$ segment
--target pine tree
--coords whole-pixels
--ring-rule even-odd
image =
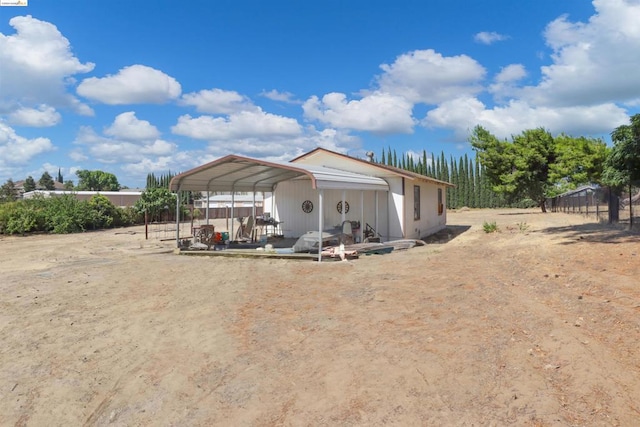
[[[36,189],[36,185],[35,181],[32,176],[28,176],[25,181],[24,184],[23,189],[24,187],[24,192],[28,192],[33,191]]]
[[[61,169],[59,168],[58,172],[57,181],[58,183],[62,183],[64,182],[63,177],[61,173]]]
[[[386,160],[385,153],[384,149],[382,149],[381,160],[379,163],[383,165],[387,164],[386,163]]]
[[[47,190],[55,190],[55,184],[53,179],[50,174],[46,171],[45,171],[38,182],[42,188],[46,189]]]

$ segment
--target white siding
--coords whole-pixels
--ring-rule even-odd
[[[406,190],[405,207],[406,238],[421,238],[438,231],[446,226],[446,187],[423,182],[408,182]],[[420,219],[414,220],[414,185],[420,186]],[[445,208],[440,215],[438,211],[438,188],[442,189],[442,201]]]
[[[275,212],[271,213],[277,220],[282,222],[281,227],[284,237],[298,237],[309,231],[316,231],[319,227],[319,192],[311,188],[310,181],[293,180],[280,183],[275,192]],[[366,223],[375,228],[376,220],[375,191],[364,191],[361,196],[361,190],[346,190],[345,195],[345,200],[349,205],[349,211],[345,216],[345,220],[362,221],[362,210],[364,210],[364,222],[361,227]],[[324,197],[323,202],[324,206],[323,215],[324,228],[340,227],[342,220],[342,216],[337,209],[338,203],[342,201],[343,190],[323,190]],[[387,192],[378,191],[378,232],[384,236],[386,235],[387,219]],[[302,203],[306,200],[310,200],[313,204],[313,211],[309,213],[302,212]],[[267,199],[265,203],[265,210],[268,211],[271,201]],[[364,206],[360,203],[363,197]]]

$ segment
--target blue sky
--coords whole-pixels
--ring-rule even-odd
[[[144,1],[28,0],[27,6],[0,6],[0,182],[41,176],[44,171],[75,181],[77,169],[103,170],[115,174],[123,186],[143,187],[148,173],[180,172],[231,153],[272,160],[288,160],[319,146],[361,158],[370,150],[377,155],[390,147],[399,153],[444,152],[448,157],[472,152],[467,141],[470,130],[479,123],[504,139],[536,126],[573,135],[604,137],[640,110],[640,0],[519,0],[325,1]]]

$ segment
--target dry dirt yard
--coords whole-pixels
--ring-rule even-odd
[[[326,262],[179,256],[171,252],[174,242],[146,241],[141,228],[58,236],[0,237],[0,426],[71,426],[75,425],[286,426],[416,425],[437,426],[637,426],[640,422],[640,236],[592,223],[579,215],[517,210],[481,211],[449,212],[450,236],[410,250],[340,262]],[[486,234],[481,224],[495,220],[501,232]]]

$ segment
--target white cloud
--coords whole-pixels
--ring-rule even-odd
[[[0,176],[11,176],[19,171],[18,165],[22,165],[26,164],[38,155],[55,150],[54,146],[48,138],[41,137],[30,139],[20,136],[10,127],[0,120]]]
[[[17,31],[12,35],[0,34],[0,74],[2,78],[2,89],[0,93],[0,103],[8,109],[23,107],[27,108],[45,104],[55,107],[71,108],[80,114],[92,115],[92,110],[72,95],[66,92],[70,76],[91,71],[95,65],[91,63],[82,63],[73,55],[69,41],[60,33],[55,25],[34,18],[30,15],[13,17],[8,23]]]
[[[85,126],[80,129],[74,142],[78,147],[70,154],[75,161],[85,161],[87,157],[99,162],[107,164],[119,164],[123,167],[127,164],[140,162],[146,159],[152,161],[156,158],[170,155],[177,151],[177,145],[163,140],[152,138],[144,140],[142,139],[134,139],[126,140],[118,138],[111,138],[99,135],[91,127]]]
[[[490,45],[494,43],[499,41],[503,41],[509,38],[508,36],[500,34],[496,32],[480,32],[474,35],[474,40],[479,43],[487,45]]]
[[[172,127],[172,133],[187,136],[195,139],[210,140],[221,140],[225,141],[246,138],[262,138],[266,139],[293,137],[301,134],[302,129],[295,119],[263,112],[261,109],[256,111],[244,111],[224,117],[201,116],[196,118],[186,115],[179,117],[177,124]]]
[[[202,113],[219,114],[227,114],[236,113],[242,111],[255,111],[259,109],[247,98],[234,91],[225,91],[221,89],[213,89],[209,90],[203,90],[193,93],[184,94],[181,99],[180,104],[185,105],[195,106],[197,111]]]
[[[9,114],[8,119],[10,123],[14,125],[34,127],[47,127],[54,126],[61,121],[61,115],[53,107],[43,104],[35,108],[29,108],[23,107]]]
[[[379,67],[385,72],[377,78],[381,91],[403,97],[413,103],[437,104],[457,96],[477,94],[482,90],[480,83],[485,75],[486,71],[478,62],[466,55],[445,57],[433,50],[418,50],[401,55],[391,65],[383,64]]]
[[[488,91],[494,95],[498,101],[503,98],[516,95],[520,92],[520,88],[515,85],[522,79],[527,76],[527,72],[522,64],[511,64],[501,69],[501,70],[494,78],[494,82],[489,86]]]
[[[287,92],[280,92],[276,90],[272,90],[270,91],[264,91],[260,93],[260,95],[271,100],[276,101],[283,102],[291,104],[298,104],[302,102],[296,100],[294,94]]]
[[[147,66],[137,64],[122,68],[116,75],[109,75],[103,78],[92,77],[83,80],[77,88],[77,93],[81,96],[111,105],[130,104],[141,104],[145,103],[156,104],[164,103],[179,97],[181,93],[181,85],[172,77],[158,70]]]
[[[620,125],[628,122],[628,116],[623,109],[611,103],[592,106],[548,107],[538,107],[532,106],[521,100],[512,100],[507,105],[488,108],[476,98],[457,98],[444,103],[429,112],[422,123],[427,126],[440,127],[453,129],[458,139],[463,140],[467,139],[471,130],[477,125],[483,126],[500,138],[507,138],[514,134],[518,134],[527,129],[542,127],[553,133],[563,132],[568,134],[595,135],[603,133],[603,129],[611,130]]]
[[[303,105],[304,114],[306,118],[319,121],[336,128],[375,132],[376,133],[391,133],[396,132],[411,133],[415,123],[412,117],[412,104],[402,97],[380,92],[375,92],[360,99],[348,101],[343,93],[331,93],[324,96],[321,100],[314,96],[308,99]]]
[[[633,54],[640,50],[640,2],[631,0],[593,0],[596,12],[586,23],[569,21],[567,16],[563,16],[553,21],[547,26],[544,34],[547,44],[553,51],[551,56],[553,64],[540,68],[544,77],[539,85],[526,88],[522,95],[530,102],[538,105],[561,106],[615,102],[636,102],[640,97],[640,56]]]
[[[104,134],[115,137],[115,138],[129,141],[134,140],[148,140],[157,138],[161,135],[158,129],[149,122],[145,120],[140,120],[135,116],[135,112],[126,112],[118,115],[115,119],[112,125],[105,129]]]

